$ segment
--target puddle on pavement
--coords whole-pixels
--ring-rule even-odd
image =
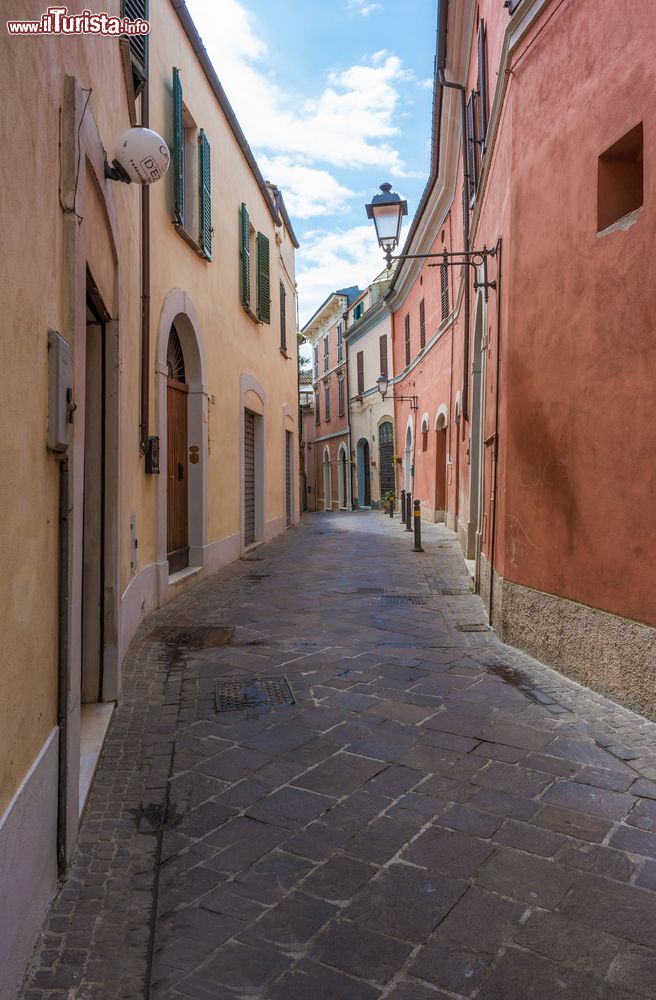
[[[556,706],[558,703],[543,691],[537,687],[529,676],[516,667],[501,663],[483,663],[484,669],[519,690],[532,700],[541,705],[548,707]]]

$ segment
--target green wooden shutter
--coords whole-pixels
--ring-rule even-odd
[[[182,89],[179,70],[173,67],[173,148],[174,202],[174,221],[182,225],[184,224],[184,139]]]
[[[466,130],[469,178],[469,201],[472,205],[476,196],[477,182],[477,171],[476,148],[474,98],[473,92],[467,101],[466,110]]]
[[[240,248],[241,270],[241,297],[242,303],[246,306],[250,306],[250,223],[248,210],[246,205],[242,202],[240,213]]]
[[[132,79],[135,98],[139,96],[143,89],[147,78],[148,58],[148,35],[126,35],[131,55]],[[148,20],[148,0],[121,0],[121,18],[132,20]]]
[[[257,316],[264,323],[270,323],[270,262],[269,239],[259,232],[257,238],[257,264],[258,268],[257,281]]]
[[[287,348],[286,325],[286,289],[282,282],[279,283],[280,299],[280,349],[286,353]]]
[[[212,225],[211,202],[211,154],[210,145],[202,128],[199,137],[199,176],[200,198],[199,227],[199,244],[206,258],[211,261],[212,255]]]

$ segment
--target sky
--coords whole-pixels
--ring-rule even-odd
[[[426,182],[430,165],[431,112],[436,21],[436,0],[324,0],[281,0],[187,0],[187,5],[265,179],[280,186],[300,246],[296,257],[301,327],[332,290],[351,285],[367,286],[385,266],[364,206],[386,180],[407,200],[411,220]]]

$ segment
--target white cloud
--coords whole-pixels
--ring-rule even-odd
[[[304,325],[330,293],[338,288],[358,285],[363,290],[384,269],[385,265],[383,254],[376,241],[374,228],[372,222],[366,222],[361,225],[342,231],[329,231],[315,230],[306,234],[298,261],[297,281],[299,293],[300,326]]]
[[[405,166],[393,142],[399,130],[394,123],[399,103],[399,85],[413,78],[396,55],[382,51],[356,65],[330,74],[323,89],[316,95],[299,99],[297,95],[285,93],[270,75],[267,63],[267,47],[258,34],[252,16],[237,0],[223,0],[219,5],[200,0],[190,0],[189,7],[250,144],[257,149],[288,156],[299,155],[312,162],[347,168],[365,168],[378,167],[395,176],[405,174]]]
[[[372,13],[379,10],[383,10],[383,6],[381,4],[373,2],[367,2],[367,0],[349,0],[349,7],[358,11],[363,17],[367,17]]]
[[[261,169],[266,178],[271,180],[283,189],[286,207],[293,218],[304,219],[317,216],[337,214],[346,210],[348,205],[348,199],[354,197],[355,192],[340,184],[334,176],[327,171],[316,168],[294,160],[290,156],[260,156],[258,161]]]

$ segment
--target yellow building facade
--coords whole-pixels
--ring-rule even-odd
[[[74,850],[80,816],[112,705],[121,695],[121,665],[138,625],[148,613],[299,519],[298,482],[295,236],[279,191],[264,181],[181,0],[163,0],[150,9],[147,65],[140,75],[138,46],[116,36],[2,37],[0,79],[5,96],[0,127],[3,152],[3,265],[0,271],[5,316],[0,346],[5,376],[2,411],[8,465],[0,483],[2,509],[0,607],[3,641],[0,675],[0,999],[13,997],[57,880]],[[165,138],[173,157],[167,176],[146,190],[105,177],[120,134],[144,122]],[[15,16],[41,18],[42,5],[24,0]],[[122,14],[119,0],[102,5],[110,14]]]

